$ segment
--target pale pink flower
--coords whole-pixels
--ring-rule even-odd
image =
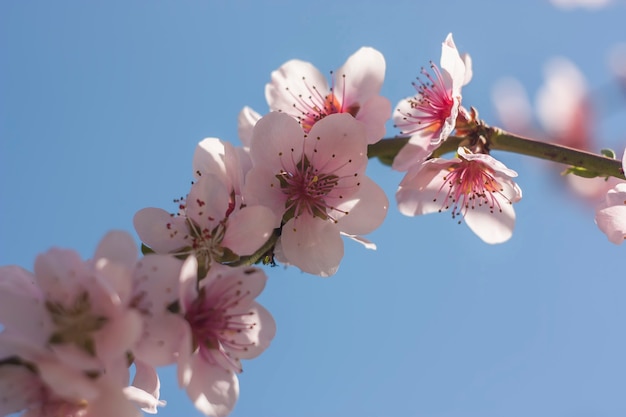
[[[250,255],[260,248],[269,238],[280,219],[269,208],[259,205],[252,205],[241,208],[234,201],[232,193],[216,175],[209,174],[201,176],[192,186],[187,198],[179,202],[180,215],[176,216],[158,208],[146,208],[139,211],[134,218],[134,226],[141,240],[157,253],[171,253],[177,255],[195,254],[202,268],[208,269],[214,262],[232,262],[239,256]]]
[[[363,47],[349,57],[345,64],[332,74],[332,81],[330,87],[321,72],[310,63],[298,60],[290,60],[272,73],[271,82],[266,85],[265,94],[271,111],[283,112],[297,119],[307,134],[316,122],[331,114],[348,113],[366,125],[366,137],[369,145],[378,141],[385,135],[385,124],[391,113],[391,103],[379,94],[384,80],[386,64],[383,55],[373,48]]]
[[[196,180],[186,198],[179,200],[179,212],[177,216],[158,208],[145,208],[136,213],[134,220],[135,229],[143,242],[157,253],[181,255],[195,254],[202,269],[207,270],[213,262],[232,262],[239,256],[251,255],[267,241],[275,227],[279,226],[280,219],[267,208],[259,205],[245,204],[242,197],[243,177],[252,165],[246,152],[216,138],[207,138],[199,143],[193,157],[193,169]]]
[[[143,264],[135,277],[136,291],[139,308],[143,311],[147,330],[144,335],[149,342],[135,350],[138,358],[154,365],[168,364],[174,359],[178,365],[179,384],[184,387],[197,408],[206,415],[225,416],[232,410],[239,394],[237,374],[242,371],[241,359],[251,359],[262,353],[269,345],[275,334],[276,328],[272,315],[254,300],[264,288],[267,278],[262,270],[252,267],[233,268],[220,265],[211,268],[207,276],[199,282],[197,278],[197,262],[194,257],[189,257],[183,264],[172,262],[165,264],[157,275],[148,276],[157,260],[151,260],[155,255],[144,257]]]
[[[418,79],[413,85],[417,91],[416,95],[402,100],[398,103],[393,118],[396,127],[400,128],[402,134],[411,135],[408,143],[398,154],[394,160],[392,167],[397,170],[404,171],[408,170],[412,165],[421,163],[432,151],[439,144],[450,136],[455,127],[461,101],[461,87],[469,82],[472,76],[471,63],[469,56],[461,57],[455,45],[451,33],[442,44],[442,52],[440,64],[441,70],[432,61],[430,66],[434,76],[424,69],[420,72],[426,79]]]
[[[605,233],[610,241],[615,244],[621,244],[626,238],[626,183],[623,182],[618,184],[613,188],[607,192],[604,202],[597,209],[595,219],[596,223],[603,233]],[[622,168],[626,173],[626,149],[622,159]]]
[[[282,217],[284,223],[280,240],[283,255],[287,262],[297,266],[305,272],[326,276],[334,274],[343,255],[343,243],[340,234],[359,235],[371,232],[381,224],[386,214],[388,201],[383,190],[364,174],[367,163],[367,144],[363,125],[347,114],[329,115],[314,125],[307,135],[297,122],[285,114],[274,112],[263,117],[255,127],[250,150],[253,166],[246,178],[244,193],[246,201],[267,206]]]
[[[128,377],[127,360],[124,356],[105,369],[99,370],[91,370],[87,373],[59,360],[51,351],[42,349],[29,341],[4,332],[0,340],[0,416],[22,411],[24,417],[57,416],[78,417],[141,416],[138,407],[145,407],[144,410],[150,412],[163,402],[156,397],[136,387],[127,387]]]
[[[141,320],[137,312],[130,308],[131,277],[137,255],[137,249],[131,236],[126,233],[115,231],[107,234],[99,244],[93,259],[85,262],[72,250],[54,248],[36,258],[33,274],[20,268],[10,266],[0,268],[3,285],[0,294],[0,323],[4,326],[4,330],[17,334],[36,345],[53,350],[58,357],[84,370],[104,367],[124,357],[138,339],[141,332]]]
[[[401,182],[396,194],[399,210],[407,216],[412,216],[451,210],[453,219],[462,216],[471,230],[487,243],[493,244],[504,242],[512,236],[515,220],[515,213],[511,204],[521,200],[522,191],[512,179],[517,176],[516,172],[508,168],[489,155],[470,153],[466,148],[459,148],[457,157],[450,160],[435,158],[425,161],[419,166],[409,171]]]

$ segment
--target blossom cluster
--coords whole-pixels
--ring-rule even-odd
[[[142,243],[142,257],[131,235],[121,231],[107,233],[90,259],[84,260],[73,250],[54,248],[36,258],[33,273],[17,266],[0,267],[0,410],[3,416],[20,411],[29,416],[133,416],[155,412],[166,403],[161,398],[157,367],[176,364],[179,384],[200,411],[210,417],[230,414],[239,396],[238,374],[243,371],[241,360],[255,358],[268,347],[276,332],[274,318],[256,299],[268,278],[255,263],[292,265],[307,273],[327,277],[336,273],[344,255],[344,237],[361,243],[370,250],[377,246],[364,237],[382,225],[390,203],[383,189],[367,176],[368,150],[385,136],[385,124],[391,118],[408,140],[393,160],[392,168],[406,173],[394,195],[399,211],[408,216],[449,211],[454,219],[465,222],[484,243],[497,244],[511,239],[515,223],[513,204],[521,200],[522,192],[514,180],[518,174],[490,155],[488,138],[475,110],[463,108],[461,90],[472,78],[471,58],[458,52],[451,34],[443,41],[440,65],[432,63],[413,84],[415,94],[399,101],[393,112],[390,101],[380,95],[386,71],[383,55],[371,47],[361,48],[327,79],[310,63],[291,59],[272,73],[265,90],[269,112],[263,116],[247,106],[239,113],[240,148],[218,138],[206,138],[198,144],[192,159],[193,183],[173,214],[162,208],[147,207],[134,214],[134,227]],[[596,221],[613,242],[620,243],[626,235],[626,187],[623,183],[608,192],[606,203],[598,210]],[[453,157],[443,159],[441,151],[454,133],[460,138]]]

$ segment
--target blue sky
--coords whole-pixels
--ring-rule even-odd
[[[90,2],[58,0],[0,2],[0,201],[0,265],[15,264],[31,269],[35,256],[53,246],[74,248],[87,258],[108,229],[131,231],[134,212],[149,205],[174,211],[172,200],[185,194],[192,178],[191,161],[196,143],[208,136],[238,143],[236,117],[245,104],[265,113],[264,86],[273,70],[292,57],[310,61],[325,73],[339,66],[361,46],[374,46],[386,56],[387,76],[382,92],[394,103],[413,92],[410,82],[430,60],[438,62],[442,40],[451,31],[460,50],[472,54],[475,78],[464,90],[463,104],[476,106],[487,123],[498,124],[490,97],[494,82],[505,75],[519,78],[532,96],[542,82],[542,65],[555,54],[567,57],[579,67],[594,89],[612,85],[606,57],[612,45],[626,41],[623,22],[626,11],[623,1],[601,11],[557,10],[546,1],[508,2],[484,1],[397,1],[390,4],[372,0],[299,2],[277,1],[124,1]],[[392,205],[383,227],[369,236],[379,247],[375,253],[346,241],[346,255],[337,275],[327,279],[306,275],[293,268],[268,268],[269,283],[260,300],[275,317],[279,333],[264,355],[243,365],[240,400],[232,416],[286,417],[349,416],[482,417],[518,416],[609,417],[626,415],[626,360],[624,248],[611,245],[593,222],[593,206],[571,198],[547,164],[507,154],[493,153],[518,173],[524,197],[516,207],[518,219],[515,236],[503,245],[489,247],[447,214],[410,218],[398,214],[393,196],[401,175],[372,160],[368,174],[386,190]],[[626,141],[624,99],[599,100],[598,142],[622,152]],[[164,416],[199,416],[166,369],[163,373]],[[398,134],[389,123],[388,137]]]

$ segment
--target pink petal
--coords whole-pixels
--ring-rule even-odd
[[[159,208],[144,208],[136,213],[133,219],[133,223],[136,231],[141,241],[158,253],[165,253],[174,252],[190,244],[188,228],[184,217],[175,216]]]
[[[380,96],[374,96],[362,104],[361,108],[355,118],[366,126],[366,135],[368,144],[372,144],[377,142],[385,136],[386,129],[385,124],[390,117],[392,112],[391,103],[387,98]]]
[[[255,325],[250,331],[242,332],[234,335],[233,339],[242,344],[248,343],[253,344],[245,351],[240,351],[234,352],[237,357],[241,359],[252,359],[259,355],[268,347],[275,336],[276,332],[276,324],[271,314],[262,306],[255,302],[246,310],[252,313],[250,316],[247,316],[247,322]]]
[[[232,290],[232,284],[233,280],[240,282],[241,284],[239,288],[243,295],[241,296],[237,305],[233,311],[247,310],[254,300],[263,290],[267,281],[267,277],[262,269],[254,267],[237,267],[235,268],[222,265],[214,265],[211,269],[207,277],[201,282],[201,286],[203,286],[209,290],[208,297],[220,297]]]
[[[259,166],[270,167],[278,172],[281,167],[290,172],[295,171],[295,166],[302,156],[302,146],[305,136],[304,132],[296,120],[284,113],[273,112],[266,115],[258,121],[253,131],[252,139],[250,147],[250,154],[254,166]]]
[[[516,216],[512,204],[505,199],[496,197],[500,204],[501,212],[495,208],[491,210],[488,205],[478,205],[473,209],[468,209],[464,217],[466,223],[475,234],[485,242],[489,244],[497,244],[502,243],[510,239],[513,233]]]
[[[85,289],[85,281],[91,281],[92,272],[88,271],[84,263],[76,251],[64,249],[53,248],[48,251],[37,256],[35,260],[34,267],[35,276],[38,284],[44,294],[44,298],[52,300],[65,302],[73,299],[78,292]]]
[[[301,97],[306,101],[309,96],[314,95],[324,97],[329,94],[330,90],[326,79],[319,70],[310,63],[299,60],[290,60],[271,73],[271,82],[266,85],[265,91],[265,95],[271,111],[275,111],[280,110],[294,117],[302,116],[301,110],[298,106]]]
[[[284,225],[281,237],[281,245],[284,255],[288,262],[298,267],[305,272],[326,277],[334,274],[338,268],[344,252],[343,242],[338,227],[333,223],[304,215],[299,217],[297,224],[292,218]]]
[[[438,195],[443,181],[443,177],[448,173],[446,167],[459,161],[448,161],[441,159],[432,159],[425,162],[417,169],[412,170],[407,173],[401,182],[399,188],[396,193],[396,199],[399,211],[406,216],[411,216],[422,215],[437,212],[442,209],[443,203],[442,197]]]
[[[376,244],[369,240],[361,236],[347,234],[342,232],[341,235],[344,236],[361,244],[367,249],[374,250],[378,249],[377,248]]]
[[[180,274],[179,299],[181,306],[181,311],[184,315],[189,307],[198,295],[196,288],[197,282],[197,259],[193,256],[189,256],[184,262]]]
[[[281,189],[281,185],[276,176],[281,167],[273,167],[258,165],[250,170],[246,178],[243,194],[245,203],[251,206],[262,205],[267,207],[274,213],[281,217],[284,212],[287,196]]]
[[[228,190],[234,189],[238,195],[240,192],[242,181],[244,176],[239,158],[239,155],[234,146],[228,142],[224,142],[217,138],[206,138],[197,145],[192,162],[194,176],[198,177],[204,175],[216,175],[226,186]]]
[[[146,364],[135,358],[134,364],[135,366],[135,376],[133,380],[132,386],[125,388],[124,392],[128,399],[141,407],[143,411],[152,414],[157,413],[157,407],[166,405],[164,401],[159,401],[160,393],[160,381],[155,368]]]
[[[252,254],[260,248],[269,238],[272,235],[274,228],[279,227],[281,218],[274,213],[270,208],[263,206],[248,206],[233,213],[228,220],[228,224],[222,245],[230,249],[235,253],[242,256]]]
[[[237,377],[235,373],[231,371],[227,371],[220,367],[211,365],[204,361],[199,355],[195,355],[192,363],[193,374],[186,388],[187,394],[199,411],[208,416],[221,417],[227,416],[233,409],[239,395],[239,385]]]
[[[337,207],[338,211],[346,211],[348,214],[338,218],[338,227],[343,232],[354,235],[366,234],[371,232],[381,225],[386,215],[389,204],[386,194],[375,182],[368,177],[364,176],[361,179],[360,191],[351,200]]]
[[[86,377],[80,372],[55,361],[46,360],[37,362],[37,366],[41,379],[58,395],[69,400],[91,400],[96,398],[99,394],[99,390],[96,384]]]
[[[186,202],[187,204],[187,216],[191,219],[202,229],[207,228],[211,230],[224,218],[229,210],[229,206],[231,199],[231,191],[217,176],[210,174],[205,174],[198,179],[192,186]]]
[[[42,345],[46,342],[52,327],[48,313],[45,309],[43,295],[38,287],[33,284],[34,276],[27,271],[17,266],[0,267],[0,324],[6,329],[16,330],[22,335],[37,345]]]
[[[435,147],[430,144],[430,136],[423,139],[424,145],[416,145],[410,141],[404,146],[403,146],[395,157],[392,164],[392,169],[399,171],[407,171],[414,167],[418,167],[431,154]],[[421,136],[415,135],[410,138],[422,138]]]
[[[250,147],[252,136],[252,132],[254,127],[258,121],[261,117],[261,115],[246,105],[240,112],[238,116],[238,134],[241,142],[243,143],[244,147]]]
[[[617,244],[621,244],[626,237],[626,206],[622,201],[622,205],[616,205],[597,210],[595,220],[601,231],[606,234],[610,242]]]
[[[383,55],[375,49],[370,47],[363,47],[348,58],[344,65],[337,70],[334,74],[335,82],[334,92],[340,101],[344,104],[344,108],[354,103],[359,103],[361,106],[367,100],[379,94],[384,80],[386,65]]]
[[[450,85],[446,84],[452,91],[453,97],[460,94],[460,90],[466,79],[465,72],[465,65],[459,54],[452,37],[451,32],[446,38],[442,45],[442,53],[440,62],[440,66],[443,71],[444,75],[447,74],[451,83]]]
[[[43,401],[42,394],[46,389],[41,382],[35,373],[22,366],[4,365],[0,367],[0,415],[5,416],[11,415]]]
[[[368,161],[367,154],[367,140],[365,134],[365,127],[348,114],[332,114],[319,121],[313,126],[305,143],[305,152],[313,166],[321,172],[327,174],[331,173],[340,177],[354,178],[354,174],[362,174],[365,170]]]
[[[99,244],[94,255],[93,259],[96,260],[103,258],[115,263],[120,264],[132,270],[137,259],[138,251],[137,246],[131,235],[123,231],[111,231],[106,234]]]

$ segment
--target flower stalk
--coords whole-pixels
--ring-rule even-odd
[[[570,166],[585,172],[584,177],[615,177],[621,179],[626,179],[620,160],[614,159],[598,154],[555,144],[532,139],[516,135],[494,127],[482,126],[469,136],[451,136],[432,152],[432,157],[438,157],[447,153],[456,151],[459,146],[465,141],[471,141],[473,137],[482,137],[486,142],[486,147],[490,150],[496,150],[510,152],[542,159]],[[391,165],[394,157],[408,141],[408,136],[384,139],[368,147],[368,157],[372,158],[377,157],[384,164]]]

